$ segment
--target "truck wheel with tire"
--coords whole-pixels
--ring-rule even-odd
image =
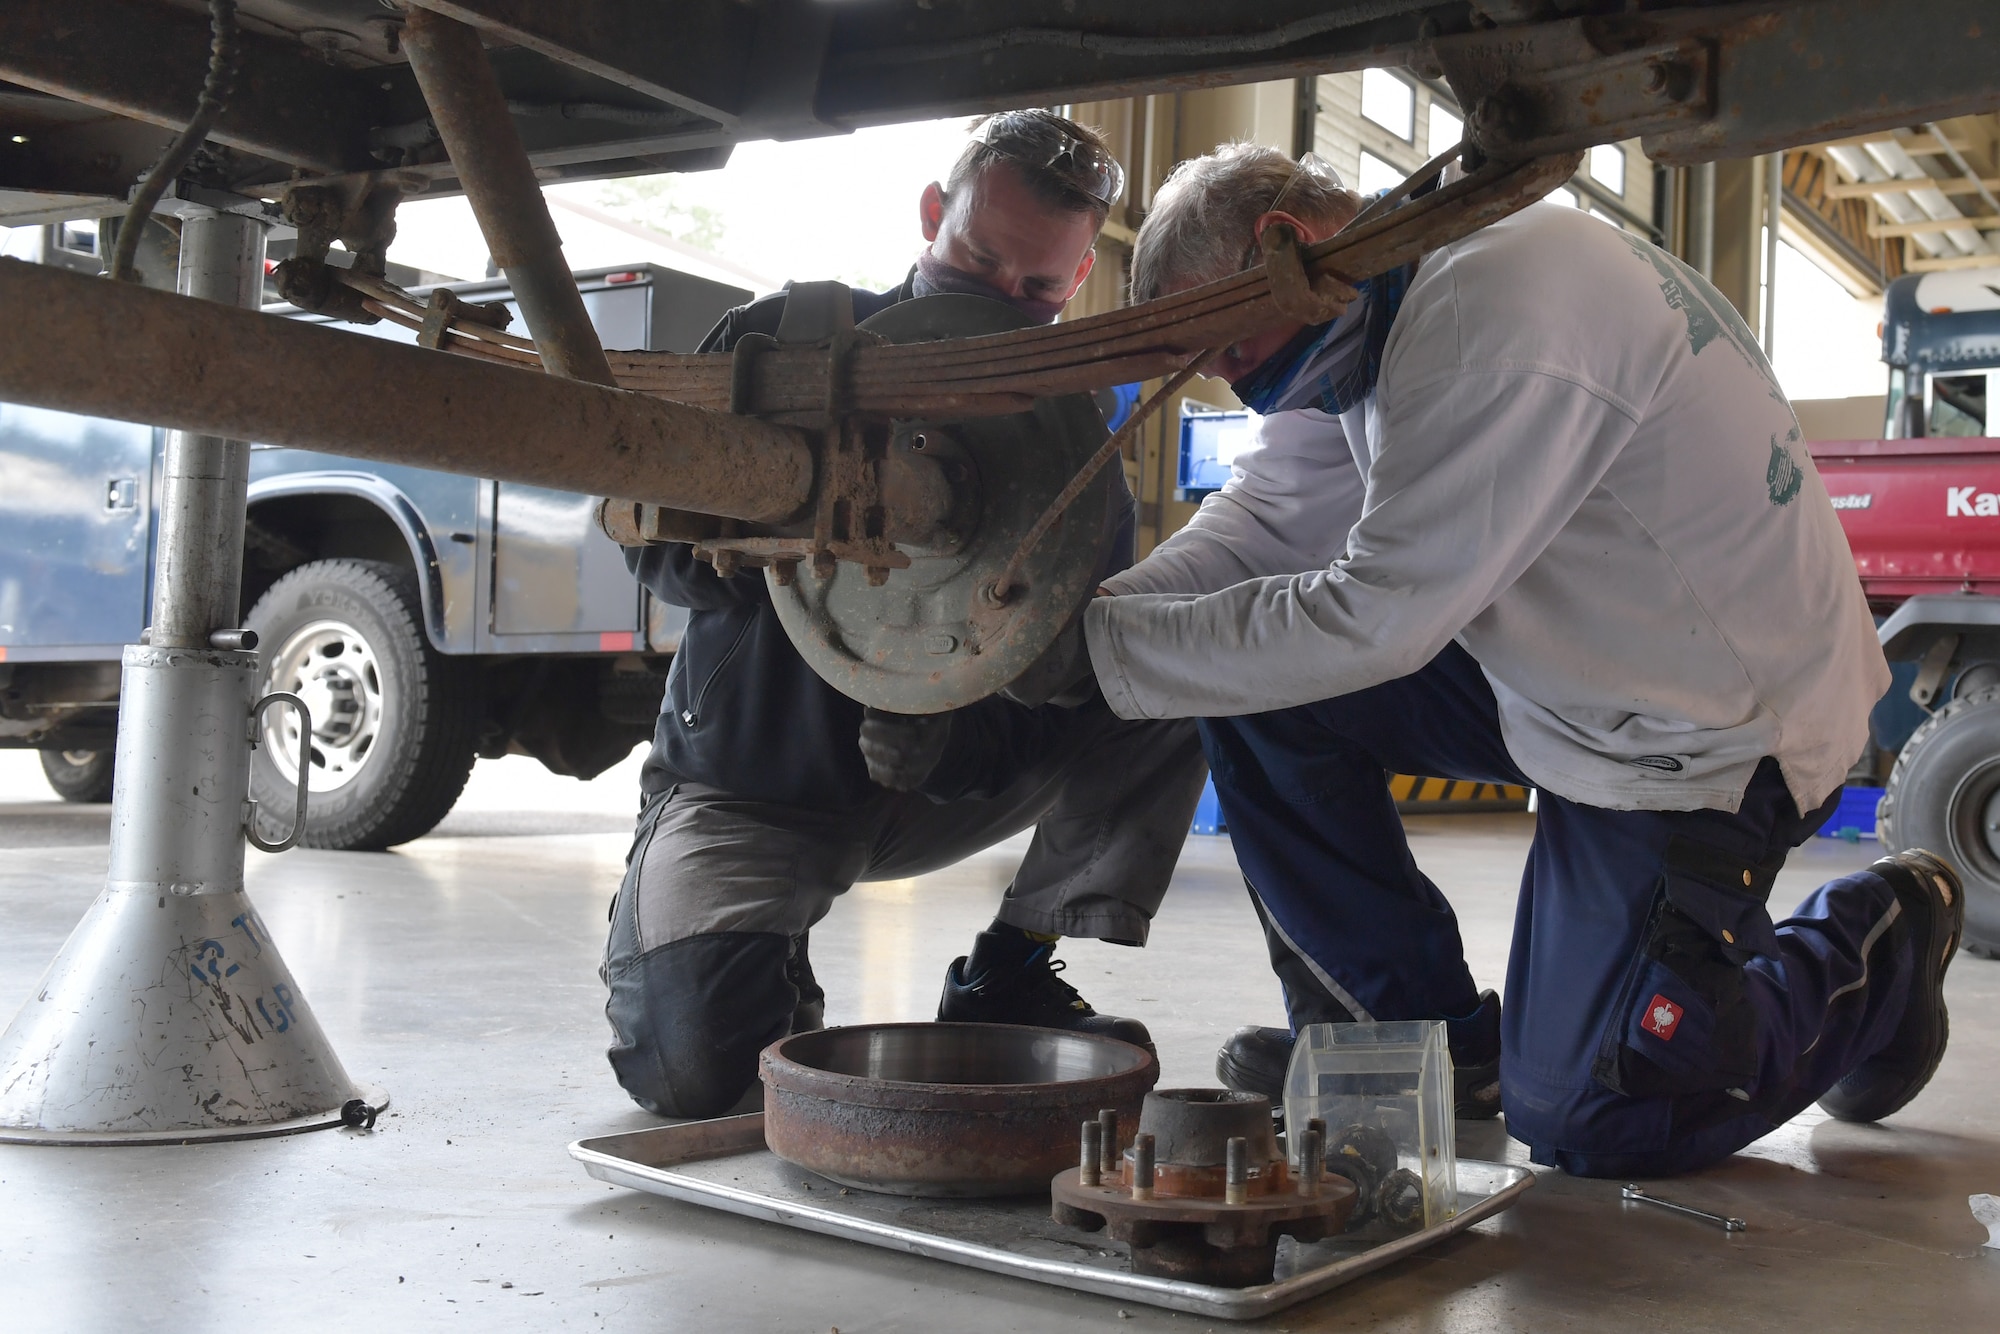
[[[112,800],[115,751],[107,749],[98,751],[40,750],[42,769],[50,786],[63,801],[76,803],[104,803]]]
[[[424,632],[419,589],[412,570],[384,562],[332,558],[299,566],[275,582],[248,614],[247,625],[259,634],[267,690],[294,692],[306,702],[312,721],[306,749],[310,798],[302,845],[335,850],[379,850],[420,837],[446,816],[464,788],[474,760],[478,713],[472,673],[434,649]],[[294,807],[300,726],[295,709],[268,709],[251,766],[251,795],[259,804],[259,827],[269,838],[283,835]]]
[[[1878,835],[1885,851],[1927,848],[1945,858],[1960,872],[1966,895],[1965,949],[1989,957],[2000,957],[2000,685],[1957,697],[1918,728],[1899,754],[1877,812]]]

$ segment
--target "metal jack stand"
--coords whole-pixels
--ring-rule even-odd
[[[174,431],[167,442],[152,621],[145,643],[125,647],[108,882],[0,1041],[0,1141],[67,1144],[129,1144],[261,1137],[333,1125],[387,1102],[381,1091],[357,1086],[345,1072],[243,889],[244,842],[279,852],[296,841],[305,808],[305,757],[291,836],[273,845],[256,835],[247,794],[249,755],[266,709],[281,704],[304,709],[292,695],[257,698],[255,639],[237,628],[249,447],[238,441]],[[264,250],[263,223],[253,218],[202,210],[184,217],[178,287],[186,294],[254,309],[260,302]]]

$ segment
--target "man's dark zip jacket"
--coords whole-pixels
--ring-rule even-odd
[[[820,679],[794,649],[772,606],[763,572],[752,568],[723,579],[685,543],[626,549],[626,563],[654,596],[691,612],[670,671],[652,751],[642,769],[642,790],[649,799],[680,781],[703,784],[751,800],[826,810],[854,810],[885,792],[870,780],[857,743],[864,708]],[[996,695],[955,712],[945,753],[919,791],[937,801],[993,796],[1052,748],[1075,712],[1052,707],[1030,710]],[[708,334],[699,351],[728,351],[744,333],[776,334],[787,296],[781,291],[728,312]],[[1107,574],[1131,561],[1136,515],[1120,476],[1119,533]],[[912,278],[887,293],[852,292],[856,323],[912,295]],[[1107,707],[1096,698],[1085,709]]]

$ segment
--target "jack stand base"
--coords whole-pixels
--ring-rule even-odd
[[[112,881],[93,904],[0,1041],[0,1142],[90,1144],[185,1142],[282,1134],[341,1123],[344,1106],[357,1097],[378,1108],[387,1098],[350,1080],[244,891],[176,893],[172,885]]]

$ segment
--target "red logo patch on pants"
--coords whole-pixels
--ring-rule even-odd
[[[1647,1005],[1647,1012],[1641,1023],[1642,1028],[1664,1041],[1671,1041],[1683,1014],[1683,1008],[1661,995],[1656,993]]]

